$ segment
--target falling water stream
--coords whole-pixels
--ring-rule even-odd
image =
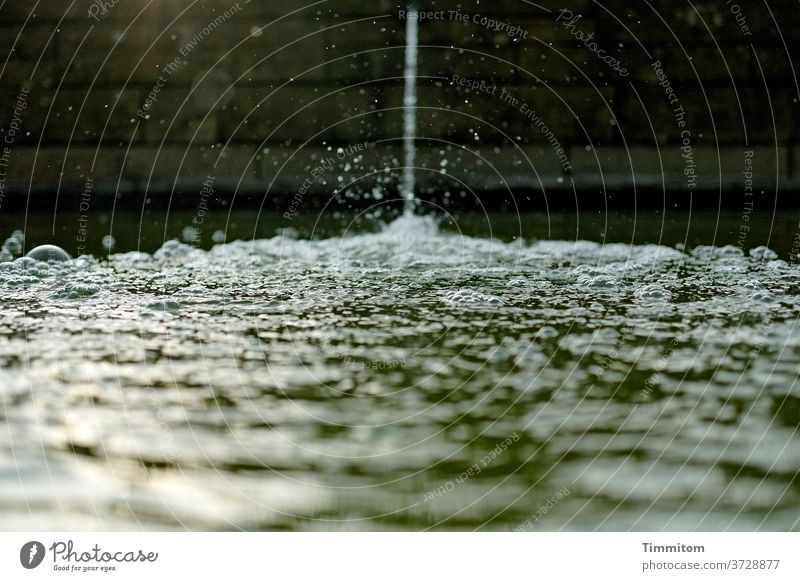
[[[400,190],[405,202],[404,209],[406,214],[413,213],[416,204],[415,191],[415,172],[416,148],[415,144],[417,116],[417,91],[416,87],[417,77],[418,43],[418,23],[417,12],[413,6],[409,6],[407,11],[404,80],[404,94],[403,103],[404,127],[403,143],[404,157],[403,172]]]

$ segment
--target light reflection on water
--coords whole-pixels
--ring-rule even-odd
[[[761,249],[701,246],[685,252],[663,246],[588,242],[510,242],[442,233],[430,218],[403,218],[377,233],[305,241],[287,236],[218,245],[207,251],[172,241],[153,254],[123,253],[102,261],[85,257],[64,265],[0,270],[3,306],[0,316],[0,414],[0,526],[5,529],[158,528],[338,530],[407,529],[532,529],[797,529],[800,395],[797,391],[799,269]]]

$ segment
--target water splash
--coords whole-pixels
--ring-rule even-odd
[[[408,7],[406,23],[406,38],[404,75],[405,79],[403,104],[404,110],[404,133],[403,137],[404,161],[402,180],[400,186],[400,191],[405,201],[404,208],[407,214],[412,213],[416,205],[415,190],[415,173],[414,169],[416,153],[415,145],[416,127],[416,108],[417,100],[416,81],[418,54],[418,13],[412,4]]]

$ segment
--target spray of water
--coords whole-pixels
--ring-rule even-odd
[[[404,157],[404,165],[400,191],[405,201],[404,208],[406,214],[412,214],[416,204],[415,193],[415,173],[414,169],[416,153],[415,147],[416,125],[416,110],[417,98],[416,83],[418,52],[418,13],[412,4],[408,6],[405,33],[406,37],[404,79],[404,135],[403,139]]]

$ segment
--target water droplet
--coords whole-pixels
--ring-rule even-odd
[[[199,232],[195,227],[191,226],[186,226],[182,231],[182,238],[184,242],[188,243],[192,243],[199,242]]]
[[[13,256],[17,256],[21,254],[22,250],[22,246],[19,240],[13,237],[9,237],[5,242],[3,246],[3,249],[10,253]]]

